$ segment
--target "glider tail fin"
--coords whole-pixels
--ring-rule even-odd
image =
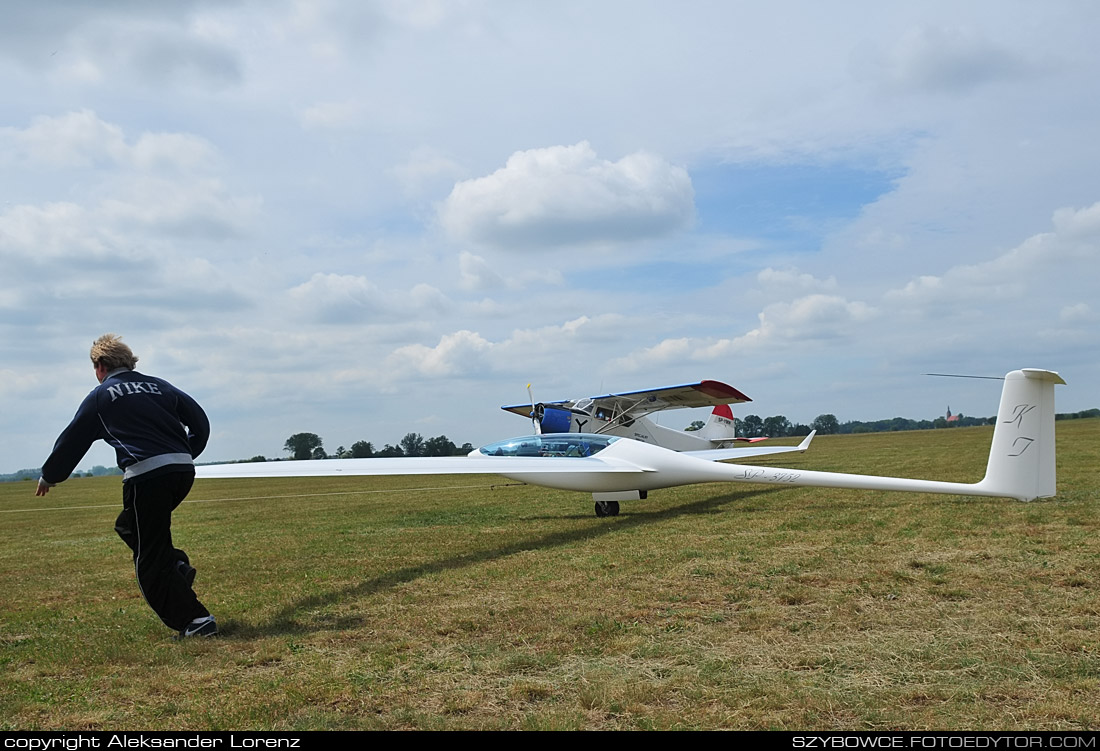
[[[978,485],[993,494],[1016,498],[1025,501],[1054,496],[1056,492],[1054,386],[1066,383],[1057,372],[1037,369],[1021,369],[1006,374],[985,477]]]
[[[705,426],[699,431],[698,436],[715,442],[722,441],[732,441],[735,437],[735,423],[732,411],[728,403],[715,406]]]

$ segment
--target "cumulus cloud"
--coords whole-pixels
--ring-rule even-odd
[[[0,162],[10,175],[25,179],[29,193],[39,192],[41,201],[6,205],[0,212],[0,258],[6,271],[0,278],[0,303],[6,308],[27,306],[29,290],[34,290],[35,299],[51,305],[35,305],[28,314],[35,322],[69,314],[78,306],[86,316],[110,316],[155,302],[158,312],[238,309],[247,304],[247,295],[234,289],[235,280],[214,269],[199,253],[204,243],[240,238],[249,232],[262,205],[257,197],[233,195],[210,171],[218,165],[218,154],[207,140],[185,133],[141,133],[132,138],[118,125],[100,119],[92,109],[34,118],[25,128],[0,128]],[[48,194],[59,191],[66,200],[48,200]]]
[[[440,223],[453,238],[497,247],[521,250],[574,244],[617,243],[659,236],[687,227],[694,218],[694,194],[688,171],[642,151],[612,162],[599,158],[589,143],[582,142],[572,146],[557,146],[514,153],[504,167],[487,176],[457,183],[439,210]]]
[[[98,264],[108,269],[119,263],[128,263],[131,269],[137,264],[154,262],[169,252],[172,238],[220,240],[241,235],[259,209],[258,200],[231,196],[216,182],[183,183],[157,180],[140,180],[132,185],[134,195],[122,197],[108,197],[91,207],[72,202],[53,202],[40,205],[17,205],[0,214],[0,257],[28,269],[47,263],[61,262],[52,275],[66,276]],[[9,268],[8,281],[18,275]]]
[[[293,304],[313,320],[324,323],[362,323],[377,319],[391,320],[395,317],[421,314],[427,311],[439,312],[448,308],[451,303],[441,291],[430,285],[422,283],[407,291],[383,289],[364,276],[323,273],[314,274],[309,280],[289,290],[288,295]]]
[[[466,291],[481,291],[506,287],[505,279],[499,275],[485,259],[467,251],[463,251],[460,255],[459,261],[460,267],[460,286]]]
[[[260,212],[262,200],[255,196],[235,196],[217,179],[192,180],[183,182],[158,178],[144,178],[131,181],[127,186],[126,195],[104,200],[99,209],[102,216],[111,226],[122,229],[155,233],[158,237],[201,238],[212,240],[222,240],[244,235]]]
[[[903,287],[887,291],[883,297],[888,303],[915,306],[927,306],[961,300],[999,300],[1018,299],[1041,277],[1056,275],[1064,278],[1067,285],[1074,285],[1079,279],[1072,269],[1095,263],[1100,256],[1100,202],[1082,209],[1063,208],[1056,211],[1052,219],[1055,231],[1033,235],[1014,248],[988,261],[980,263],[955,266],[941,275],[923,275],[909,282]]]
[[[581,316],[561,324],[514,330],[508,336],[494,339],[470,330],[461,330],[443,335],[435,346],[412,344],[397,348],[386,360],[386,369],[392,378],[413,375],[433,378],[449,376],[462,377],[478,375],[521,374],[529,378],[533,373],[559,374],[563,363],[577,357],[588,358],[593,349],[613,342],[623,333],[623,317],[614,313],[592,317]]]
[[[755,354],[766,348],[770,352],[777,352],[793,346],[818,345],[822,342],[840,340],[854,336],[860,326],[877,317],[876,309],[860,301],[850,301],[836,295],[812,294],[793,301],[776,303],[767,306],[758,315],[759,325],[739,336],[727,338],[669,338],[651,347],[636,351],[614,361],[613,368],[629,371],[657,367],[677,361],[708,362],[731,356]]]
[[[584,315],[561,324],[514,330],[506,341],[502,342],[501,348],[508,361],[524,360],[532,364],[537,362],[548,367],[560,367],[561,358],[568,355],[572,349],[582,345],[600,344],[614,341],[623,334],[624,317],[617,314],[603,314],[596,316]],[[550,361],[542,363],[544,357]]]
[[[429,147],[419,147],[410,154],[406,161],[392,168],[393,173],[406,195],[421,195],[444,184],[452,184],[460,176],[462,169],[456,161]]]
[[[70,167],[84,167],[105,161],[116,162],[123,159],[127,148],[120,127],[101,121],[92,111],[82,110],[55,117],[45,116],[35,117],[26,129],[8,127],[0,128],[0,159],[7,164],[25,162],[33,166]]]
[[[841,338],[852,333],[852,326],[869,320],[876,315],[876,310],[865,303],[858,301],[851,301],[836,295],[813,294],[788,303],[777,303],[766,307],[758,316],[760,323],[759,327],[745,336],[763,340],[793,343]]]
[[[145,237],[102,206],[89,209],[74,203],[53,203],[40,206],[18,206],[0,215],[0,259],[6,271],[0,280],[0,307],[17,308],[30,305],[36,316],[48,316],[79,307],[81,314],[102,314],[108,310],[143,307],[154,301],[160,311],[238,308],[246,301],[206,259],[173,253],[171,241],[160,237]]]
[[[188,172],[208,169],[216,163],[216,151],[208,141],[192,134],[178,133],[143,133],[131,144],[127,140],[121,127],[100,119],[94,111],[85,109],[56,116],[39,116],[34,118],[26,128],[0,127],[0,164],[38,169],[43,167],[55,169],[97,167],[121,167],[145,172],[167,170]]]
[[[85,208],[72,202],[57,202],[38,206],[24,205],[16,206],[0,215],[0,258],[13,265],[8,267],[7,276],[11,279],[13,271],[22,264],[39,264],[52,261],[75,262],[82,259],[89,261],[116,259],[123,262],[135,260],[140,252],[132,246],[116,244],[110,234],[97,224]]]
[[[475,332],[467,330],[461,330],[454,333],[443,335],[436,347],[429,347],[419,344],[406,345],[395,350],[387,359],[387,369],[396,374],[411,371],[423,376],[436,377],[469,376],[487,368],[488,362],[486,356],[494,345]]]

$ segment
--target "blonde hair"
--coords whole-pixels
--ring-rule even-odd
[[[94,366],[102,365],[109,371],[124,367],[131,370],[135,369],[138,359],[128,345],[122,342],[120,336],[113,334],[104,334],[95,340],[90,351],[90,357]]]

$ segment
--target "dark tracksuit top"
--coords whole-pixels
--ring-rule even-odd
[[[124,482],[154,477],[168,472],[186,470],[193,467],[193,459],[203,451],[209,438],[209,421],[201,406],[191,397],[164,380],[122,368],[110,372],[101,384],[84,399],[71,423],[61,434],[42,468],[42,479],[49,485],[60,483],[69,477],[95,440],[102,439],[115,449],[118,467],[124,471]]]

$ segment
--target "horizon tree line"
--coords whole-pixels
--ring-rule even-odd
[[[325,451],[321,437],[315,433],[303,432],[290,436],[285,442],[283,450],[290,453],[293,460],[314,459],[352,458],[423,457],[465,455],[475,448],[468,442],[459,447],[444,435],[425,439],[421,434],[413,432],[407,433],[396,445],[388,444],[377,450],[372,442],[363,440],[357,441],[349,447],[341,445],[331,455]],[[248,461],[267,461],[266,457],[256,456]]]

